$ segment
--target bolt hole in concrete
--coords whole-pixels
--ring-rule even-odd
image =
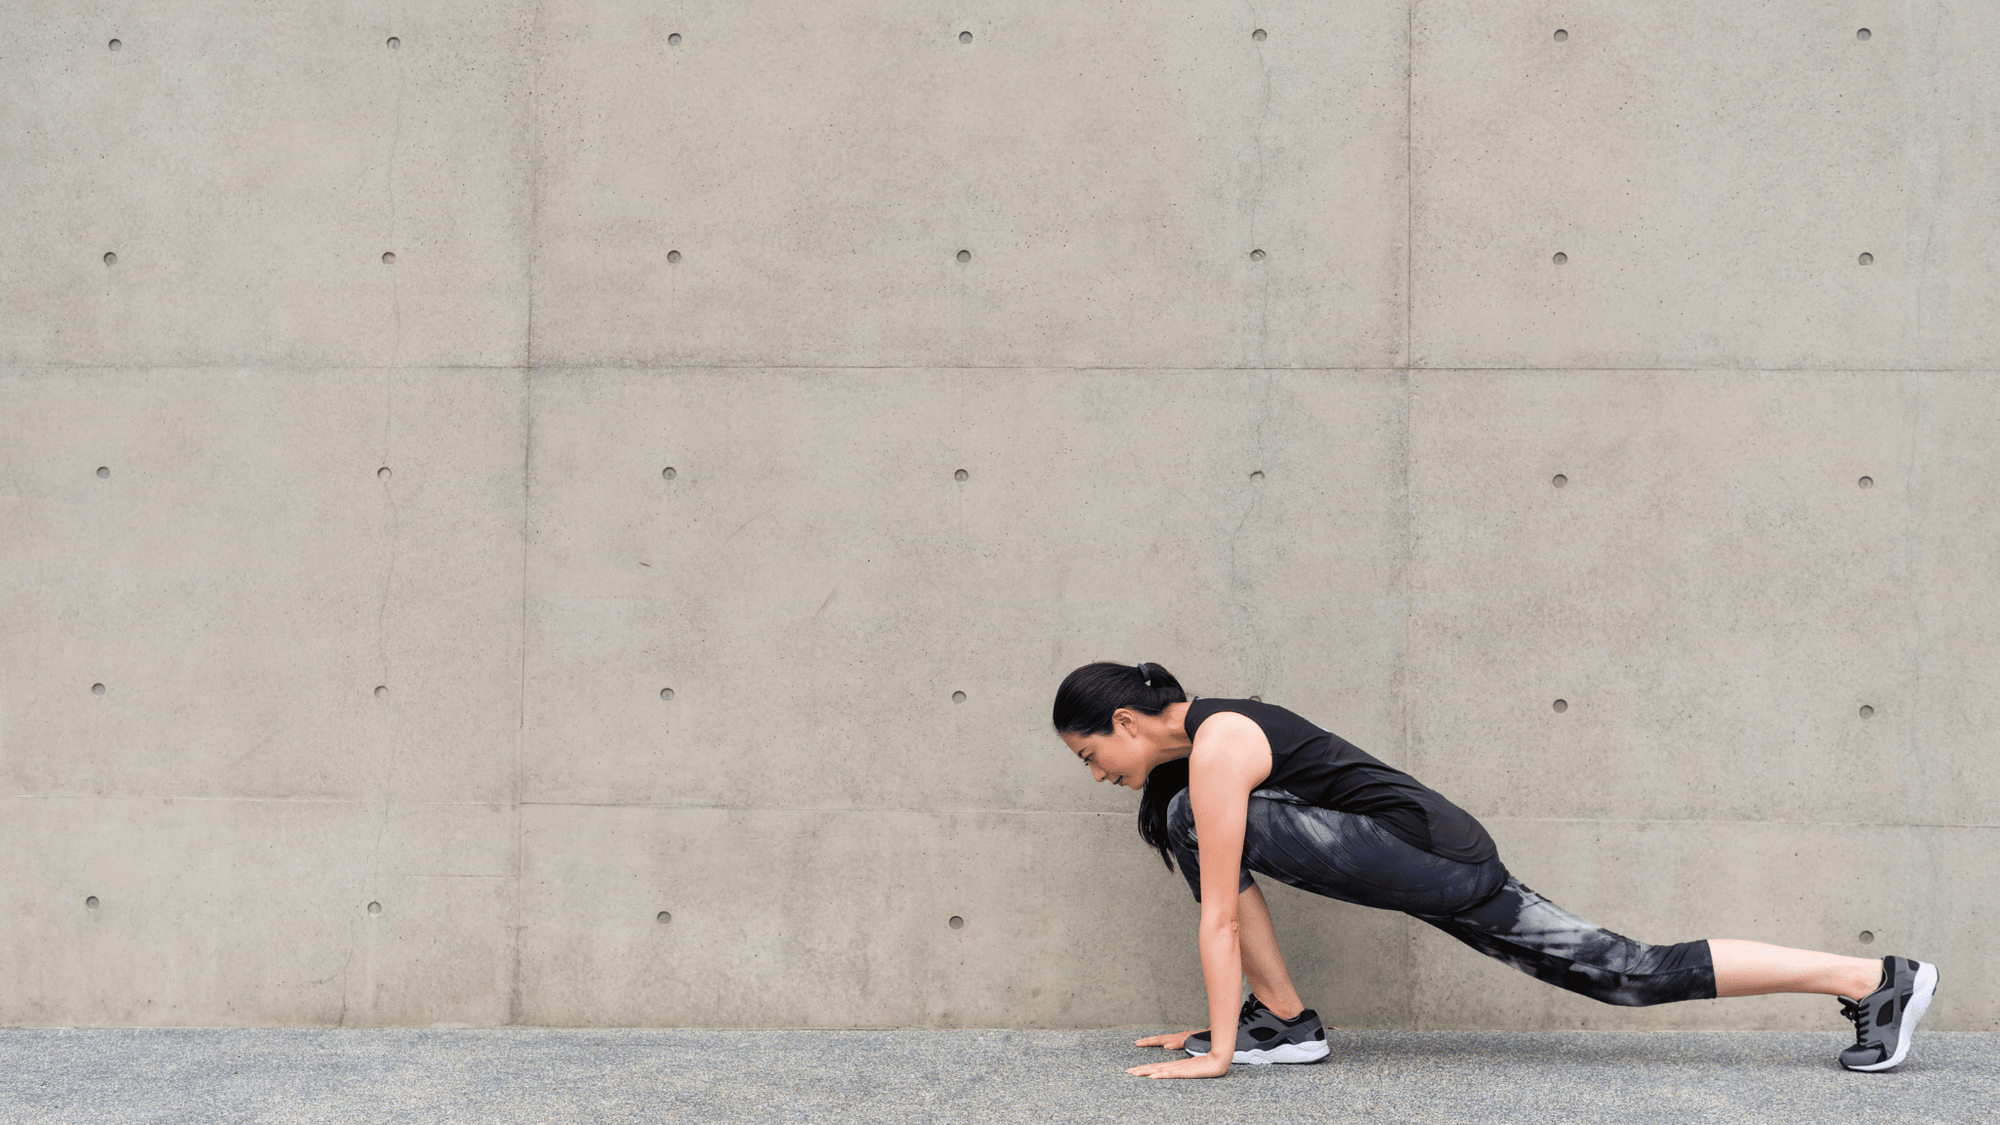
[[[108,49],[114,52],[118,51],[122,49],[122,44],[121,40],[115,38],[108,41]],[[1867,34],[1863,31],[1863,37]]]
[[[1552,485],[1557,488],[1564,488],[1568,482],[1566,475],[1558,474],[1552,478]]]
[[[962,482],[968,480],[969,474],[967,470],[963,469],[959,469],[954,472],[954,480]]]
[[[668,480],[674,480],[677,476],[677,472],[675,468],[671,467],[665,467],[662,472],[663,479]]]
[[[1565,42],[1568,37],[1567,31],[1563,29],[1559,29],[1554,32],[1554,40],[1557,42]]]
[[[1863,705],[1859,711],[1860,717],[1865,720],[1872,718],[1876,710],[1871,705]]]
[[[1553,256],[1552,260],[1554,264],[1561,265],[1566,263],[1568,259],[1566,253],[1562,252],[1556,252]]]
[[[1267,32],[1263,29],[1258,29],[1253,31],[1252,36],[1253,41],[1260,42],[1266,41],[1267,37]]]
[[[1873,484],[1872,477],[1864,476],[1859,479],[1858,484],[1860,488],[1865,489],[1871,488]]]
[[[965,924],[964,919],[960,916],[951,916],[948,921],[949,927],[955,930],[963,928]]]
[[[1858,939],[1861,944],[1871,944],[1875,936],[1872,931],[1864,930],[1858,934]]]
[[[381,257],[381,261],[385,264],[393,265],[396,261],[396,255],[392,252],[384,252]]]
[[[669,262],[677,264],[681,259],[681,253],[677,250],[670,250],[667,256]]]
[[[388,480],[393,476],[390,467],[384,466],[377,469],[377,473],[378,479]]]
[[[1250,254],[1251,261],[1260,262],[1266,259],[1267,255],[1262,249],[1254,249]]]
[[[103,683],[94,683],[91,688],[92,694],[97,696],[101,696],[105,694],[106,688]]]
[[[118,259],[115,252],[106,252],[103,256],[102,260],[108,267],[116,264]]]
[[[99,908],[100,902],[96,896],[88,896],[85,901],[85,905],[87,909],[95,910]]]
[[[1873,260],[1872,253],[1864,252],[1858,257],[1858,263],[1864,266],[1872,264]]]
[[[106,478],[111,474],[108,466],[99,466],[96,471],[96,475],[101,479]]]
[[[668,40],[670,46],[677,46],[681,44],[682,40],[681,34],[677,33],[670,33]]]
[[[960,32],[957,40],[962,44],[970,44],[973,40],[973,35],[969,30]]]
[[[662,925],[670,923],[672,919],[670,912],[666,911],[660,911],[656,916],[656,921]]]
[[[660,696],[663,701],[672,701],[675,697],[675,692],[670,688],[663,688],[660,693]]]
[[[1558,699],[1553,702],[1553,710],[1557,713],[1564,713],[1568,708],[1567,700]]]
[[[397,37],[391,37],[386,40],[387,49],[396,50],[400,48],[400,39]]]
[[[955,704],[961,704],[965,702],[967,697],[963,691],[953,691],[951,698]]]
[[[956,253],[956,260],[960,263],[968,263],[972,256],[970,251],[962,249]]]
[[[1253,471],[1250,475],[1250,482],[1254,485],[1260,485],[1264,483],[1265,475],[1262,471]]]
[[[1857,40],[1862,41],[1868,41],[1871,37],[1871,31],[1867,28],[1860,28],[1856,34]]]
[[[373,693],[376,698],[385,698],[388,693],[387,685],[378,685],[373,689]]]
[[[370,902],[367,907],[367,912],[371,915],[379,915],[383,912],[380,902]]]

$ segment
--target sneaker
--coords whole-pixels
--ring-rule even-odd
[[[1854,1071],[1884,1071],[1903,1063],[1915,1030],[1932,998],[1938,978],[1936,966],[1902,957],[1885,956],[1881,986],[1859,1001],[1841,998],[1842,1012],[1856,1027],[1856,1043],[1840,1052],[1841,1066]]]
[[[1245,1002],[1239,1015],[1237,1041],[1233,1061],[1240,1064],[1261,1065],[1277,1063],[1313,1063],[1324,1059],[1330,1054],[1323,1027],[1315,1011],[1307,1008],[1290,1021],[1278,1017],[1253,994]],[[1210,1033],[1206,1029],[1189,1035],[1183,1047],[1190,1056],[1206,1055],[1210,1049]]]

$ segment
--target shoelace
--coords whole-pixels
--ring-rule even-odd
[[[1239,1031],[1253,1019],[1261,1005],[1254,994],[1245,1000],[1239,1012],[1238,1026]],[[1205,1038],[1212,1038],[1210,1030],[1206,1029],[1195,1034]]]
[[[1842,1015],[1855,1024],[1857,1046],[1867,1043],[1867,1023],[1869,1014],[1865,1006],[1857,1001],[1841,998]]]

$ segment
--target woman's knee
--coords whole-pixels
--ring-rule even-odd
[[[1499,892],[1469,911],[1448,918],[1426,919],[1469,945],[1546,982],[1613,1006],[1644,1006],[1715,996],[1712,956],[1705,941],[1657,945],[1632,939],[1577,917],[1508,876]]]
[[[1621,1006],[1647,1006],[1696,999],[1714,999],[1716,995],[1713,961],[1706,941],[1656,945],[1625,939],[1630,945],[1622,971],[1614,974],[1593,997],[1605,1003]]]

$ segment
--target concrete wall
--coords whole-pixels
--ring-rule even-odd
[[[2000,787],[1990,736],[2000,718],[2000,9],[1978,4],[1371,0],[1258,3],[545,2],[80,4],[17,0],[0,41],[0,817],[0,1024],[1193,1026],[1203,1019],[1191,901],[1131,831],[1132,796],[1093,788],[1045,727],[1059,676],[1092,658],[1162,661],[1200,694],[1262,694],[1405,766],[1485,819],[1523,879],[1588,918],[1657,941],[1729,935],[1942,964],[1936,1027],[2000,1028]],[[1308,1000],[1346,1027],[1840,1027],[1823,997],[1612,1009],[1533,983],[1412,922],[1267,886]]]

